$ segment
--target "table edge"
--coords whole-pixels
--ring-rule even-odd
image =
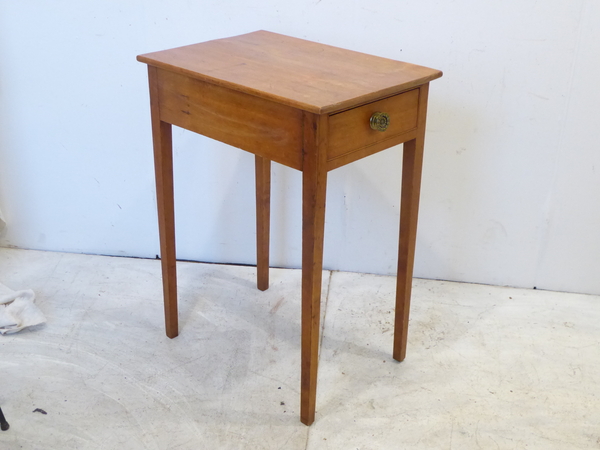
[[[316,114],[329,114],[348,109],[411,89],[427,83],[443,76],[443,72],[439,70],[433,69],[431,75],[419,78],[383,89],[378,91],[373,91],[366,94],[337,103],[321,107],[268,93],[246,86],[224,80],[214,77],[175,66],[155,60],[146,56],[146,54],[136,56],[137,61],[138,61],[157,68],[184,75],[230,89],[273,101],[301,110]]]

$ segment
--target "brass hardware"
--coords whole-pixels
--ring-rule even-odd
[[[390,118],[388,114],[380,112],[374,112],[370,119],[370,127],[374,130],[384,132],[382,131],[386,131],[390,123]]]

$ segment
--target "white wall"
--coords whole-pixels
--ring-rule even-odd
[[[158,252],[146,68],[134,59],[137,54],[264,29],[441,69],[445,77],[432,82],[416,266],[416,276],[600,294],[600,88],[600,2],[594,0],[397,1],[362,2],[345,0],[281,1],[270,0],[170,1],[16,1],[0,0],[0,204],[9,226],[0,237],[0,245],[63,251],[152,257]],[[176,128],[175,134],[178,246],[180,258],[207,261],[253,263],[254,258],[253,156]],[[394,272],[396,256],[401,148],[395,148],[329,173],[325,267],[388,274]],[[275,266],[299,267],[300,262],[300,173],[277,165],[273,175],[272,259]]]

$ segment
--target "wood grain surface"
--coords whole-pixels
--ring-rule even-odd
[[[258,31],[247,34],[141,55],[137,59],[142,62],[232,89],[268,99],[290,106],[318,114],[334,112],[407,90],[442,76],[441,71],[407,63],[348,50],[265,31]]]
[[[220,141],[296,169],[302,169],[302,111],[268,100],[243,93],[161,69],[157,69],[158,96],[161,120]]]
[[[301,383],[300,420],[307,425],[314,423],[316,406],[327,171],[404,142],[399,250],[393,357],[400,362],[405,358],[415,248],[429,81],[442,76],[440,71],[263,31],[139,56],[138,60],[148,64],[164,295],[166,330],[170,338],[178,335],[172,145],[171,125],[176,125],[245,150],[255,154],[257,226],[257,287],[263,291],[269,286],[269,255],[271,160],[302,171],[302,252]],[[390,125],[384,132],[371,130],[369,120],[376,111],[389,113]]]
[[[413,89],[407,92],[377,101],[336,114],[329,116],[329,130],[328,161],[361,148],[366,147],[391,138],[396,135],[415,129],[417,124],[419,89]],[[370,118],[376,112],[384,112],[390,115],[390,123],[388,129],[382,132],[371,129],[370,124]]]

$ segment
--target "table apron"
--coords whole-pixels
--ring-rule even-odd
[[[303,121],[301,111],[294,108],[183,75],[157,68],[158,97],[160,120],[203,135],[296,169],[302,170]]]
[[[393,136],[385,140],[377,142],[368,146],[356,149],[332,159],[328,159],[327,164],[327,170],[329,171],[361,159],[391,147],[407,142],[416,138],[419,130],[415,129],[398,135]]]

